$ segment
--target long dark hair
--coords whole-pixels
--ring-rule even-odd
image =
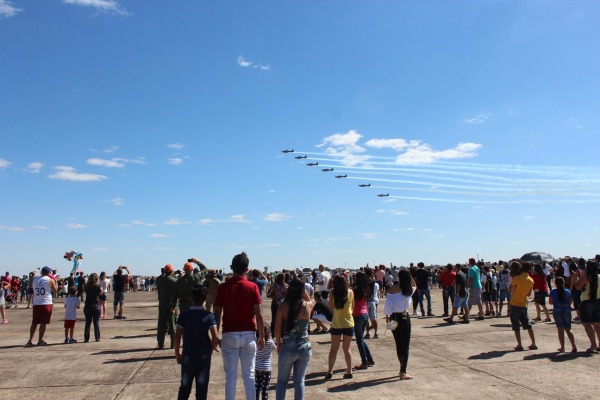
[[[413,290],[411,276],[410,272],[406,269],[400,269],[399,273],[398,274],[398,281],[399,287],[403,295],[409,297],[407,296],[412,296],[413,292]]]
[[[286,323],[286,327],[288,332],[294,329],[296,323],[303,303],[303,299],[305,288],[305,284],[299,279],[295,278],[290,281],[285,299],[288,304],[288,315]]]
[[[355,281],[353,287],[354,296],[355,300],[361,300],[369,297],[370,293],[369,286],[369,281],[365,273],[358,271],[355,276]]]
[[[597,300],[598,280],[598,263],[594,261],[588,261],[587,264],[586,274],[588,281],[590,285],[589,298],[591,300]]]
[[[543,276],[541,277],[545,277],[545,274],[542,266],[541,265],[536,263],[535,265],[534,263],[534,269],[536,273],[537,274]]]
[[[510,264],[510,268],[509,273],[511,277],[515,277],[519,275],[520,274],[521,264],[518,262],[515,261]]]
[[[85,289],[90,289],[95,286],[98,286],[98,277],[97,273],[92,273],[88,278],[88,279],[85,284]]]
[[[333,285],[334,307],[336,309],[342,309],[348,300],[348,285],[346,279],[340,275],[336,275],[333,279]]]
[[[566,300],[565,290],[564,283],[564,278],[562,277],[557,277],[555,278],[555,282],[557,293],[557,297],[560,303],[561,302],[565,302]]]

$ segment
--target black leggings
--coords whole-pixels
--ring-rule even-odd
[[[398,327],[392,331],[396,346],[397,354],[400,364],[401,369],[399,370],[403,373],[406,373],[408,357],[409,357],[409,348],[411,332],[411,327],[410,318],[408,316],[404,319],[397,317]]]
[[[272,371],[267,371],[255,370],[255,377],[256,399],[259,400],[262,393],[262,400],[268,400],[268,392],[270,381]]]
[[[100,309],[100,305],[93,305],[91,306],[85,306],[84,309],[85,320],[84,335],[84,340],[85,342],[89,341],[90,337],[90,326],[93,321],[94,329],[94,335],[96,341],[100,340],[100,329],[99,325]]]
[[[275,332],[276,316],[279,304],[274,301],[272,301],[271,306],[271,313],[272,317],[270,329],[271,331],[271,337],[275,339]]]

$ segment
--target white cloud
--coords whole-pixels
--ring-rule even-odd
[[[230,222],[241,223],[252,223],[252,221],[247,220],[243,214],[238,214],[240,215],[232,215],[228,221]]]
[[[137,220],[133,220],[130,224],[143,226],[150,227],[156,226],[156,224],[154,223],[148,223],[141,221]]]
[[[187,224],[191,223],[188,221],[184,221],[179,219],[173,218],[163,222],[164,224],[169,225],[177,225]]]
[[[241,54],[239,57],[238,55],[237,63],[240,67],[245,68],[251,68],[258,69],[264,71],[269,71],[270,69],[270,65],[268,64],[255,64],[251,61],[250,60],[246,60]]]
[[[173,144],[168,144],[167,147],[176,150],[183,150],[181,149],[185,148],[185,144],[181,143],[171,143]]]
[[[106,160],[108,159],[95,158],[91,158],[87,160],[87,164],[97,166],[103,166],[109,168],[123,168],[125,165],[121,162],[116,159]]]
[[[291,217],[281,213],[269,213],[264,219],[264,221],[271,222],[281,222],[290,219],[290,218]]]
[[[49,228],[45,226],[40,225],[36,225],[32,227],[33,229],[40,230],[48,230]]]
[[[79,182],[86,182],[101,181],[108,178],[106,176],[97,174],[83,173],[78,173],[73,167],[65,166],[58,166],[53,168],[57,171],[53,174],[48,176],[49,178],[59,180],[63,180]]]
[[[174,165],[179,165],[183,163],[184,162],[182,158],[168,158],[167,161],[169,164]]]
[[[0,158],[0,169],[4,169],[9,167],[12,163],[9,161],[5,159]]]
[[[353,130],[351,130],[346,133],[338,133],[324,138],[322,143],[315,147],[320,148],[326,146],[326,153],[334,157],[339,158],[340,163],[346,166],[353,166],[357,164],[366,162],[370,160],[372,156],[356,154],[359,153],[363,153],[367,150],[358,144],[359,140],[364,136]]]
[[[21,227],[9,226],[0,226],[0,230],[6,230],[19,233],[20,232],[24,232],[25,230],[25,229]]]
[[[410,142],[404,139],[400,138],[393,139],[371,139],[364,144],[370,147],[379,149],[383,148],[387,148],[392,149],[397,151],[401,151],[409,147],[413,147],[417,146],[420,142],[414,140]]]
[[[170,236],[166,234],[154,233],[156,234],[152,234],[148,237],[153,238],[166,238]]]
[[[124,204],[124,200],[122,198],[118,197],[115,198],[106,200],[104,201],[111,204],[112,204],[116,206],[120,206]]]
[[[71,229],[81,229],[86,228],[86,226],[82,224],[76,223],[69,223],[64,226]]]
[[[33,173],[39,173],[41,170],[43,166],[43,163],[39,162],[32,162],[28,164],[25,170],[28,172]]]
[[[217,222],[217,221],[212,219],[206,218],[207,219],[202,219],[198,221],[199,224],[204,225],[208,225],[212,223]]]
[[[106,149],[103,150],[104,154],[105,153],[111,154],[114,153],[119,150],[120,147],[115,145],[116,146],[111,146],[110,148]]]
[[[73,5],[88,7],[92,8],[99,12],[111,14],[128,15],[130,14],[115,0],[63,0],[63,3]]]
[[[361,233],[358,235],[365,237],[367,239],[373,239],[377,238],[378,234],[376,233]]]
[[[401,154],[396,159],[396,164],[400,165],[423,164],[432,163],[437,160],[459,159],[466,158],[472,158],[477,156],[477,150],[482,147],[480,144],[472,143],[461,143],[452,149],[442,150],[433,150],[429,144],[422,144],[414,148],[412,148]]]
[[[242,55],[240,55],[237,60],[238,65],[245,68],[248,67],[252,66],[253,63],[250,61],[245,60]]]
[[[525,216],[524,219],[527,220],[532,220],[536,218],[533,216]]]
[[[0,18],[7,18],[12,17],[19,13],[23,11],[23,9],[18,8],[12,5],[12,2],[8,0],[0,0]]]
[[[464,119],[463,121],[465,124],[472,125],[479,125],[484,123],[493,115],[490,113],[483,113],[485,114],[480,114],[474,117]]]

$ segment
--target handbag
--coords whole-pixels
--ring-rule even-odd
[[[395,330],[398,328],[398,322],[396,320],[392,320],[389,325],[390,325],[390,330],[394,331]]]

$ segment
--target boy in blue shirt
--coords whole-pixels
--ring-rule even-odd
[[[202,306],[206,298],[206,288],[195,286],[192,290],[190,296],[192,306],[181,314],[177,320],[174,344],[175,354],[177,363],[181,365],[181,382],[178,394],[178,399],[188,399],[191,392],[193,381],[196,380],[196,399],[207,399],[208,386],[210,371],[211,357],[213,350],[219,352],[218,346],[220,341],[218,334],[215,316]],[[180,346],[183,334],[183,352],[180,354]]]

